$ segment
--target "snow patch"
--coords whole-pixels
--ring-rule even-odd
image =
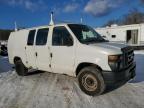
[[[136,68],[136,76],[134,80],[130,82],[133,83],[144,82],[144,50],[139,50],[141,51],[136,51],[134,52],[135,54]]]

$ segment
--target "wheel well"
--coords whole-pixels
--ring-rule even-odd
[[[80,64],[79,64],[76,70],[76,77],[82,68],[83,70],[84,67],[93,66],[100,70],[101,72],[102,70],[98,65],[91,63],[82,63]]]
[[[21,58],[19,57],[15,57],[14,59],[14,63],[19,60],[21,60]]]

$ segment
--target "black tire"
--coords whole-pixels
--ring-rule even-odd
[[[95,67],[93,66],[88,66],[90,67],[86,67],[81,70],[78,75],[78,79],[79,85],[82,91],[88,95],[93,96],[97,96],[102,94],[105,90],[105,85],[104,80],[102,76],[100,71]]]
[[[24,65],[21,60],[17,60],[16,62],[15,60],[15,67],[16,71],[19,76],[23,76],[27,75],[28,70]]]

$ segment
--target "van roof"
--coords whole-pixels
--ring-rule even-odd
[[[18,30],[18,31],[25,30],[29,30],[33,29],[44,28],[52,26],[54,25],[43,25],[44,26],[40,26],[28,28]],[[55,25],[53,26],[62,26],[70,24],[82,24],[80,23],[61,23],[57,24],[53,24]],[[15,32],[15,31],[14,30],[14,32]]]

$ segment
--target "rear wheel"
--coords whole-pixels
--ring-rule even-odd
[[[102,76],[100,72],[96,67],[90,66],[89,67],[83,68],[78,75],[78,79],[79,85],[82,91],[91,96],[95,96],[95,95],[97,96],[103,93],[105,89],[105,84]]]
[[[17,60],[16,62],[15,60],[15,67],[16,71],[19,76],[23,76],[27,75],[28,70],[24,65],[21,60]]]

